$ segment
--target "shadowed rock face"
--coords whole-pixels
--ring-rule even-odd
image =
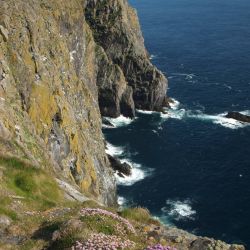
[[[250,116],[244,115],[238,112],[229,112],[226,116],[227,118],[231,118],[242,122],[250,123]]]
[[[88,23],[93,31],[94,39],[104,50],[110,60],[121,68],[125,78],[126,84],[132,87],[133,93],[133,100],[137,109],[160,110],[165,101],[167,86],[167,80],[161,72],[151,64],[145,47],[136,12],[124,0],[102,0],[98,1],[94,0],[88,0],[86,3],[85,16]],[[131,111],[133,108],[131,97],[129,96],[130,101],[125,102],[128,109],[121,111],[126,115],[131,116]],[[102,82],[103,86],[106,86],[106,82]],[[111,98],[107,97],[108,101]]]
[[[129,117],[135,117],[135,110],[134,103],[132,95],[133,93],[131,87],[127,85],[127,83],[123,73],[120,67],[112,62],[107,56],[105,50],[100,46],[96,45],[96,57],[97,75],[98,97],[99,105],[102,116],[117,117],[122,114]]]

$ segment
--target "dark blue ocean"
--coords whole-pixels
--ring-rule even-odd
[[[121,117],[112,121],[117,128],[104,128],[104,132],[109,145],[109,152],[123,160],[132,163],[134,167],[132,178],[117,180],[120,184],[118,190],[121,202],[146,207],[156,216],[160,218],[164,223],[171,224],[199,235],[212,237],[232,243],[243,243],[250,246],[250,127],[222,117],[227,111],[239,111],[250,115],[250,0],[130,0],[131,5],[137,9],[140,20],[147,49],[152,56],[152,62],[169,78],[169,86],[168,95],[176,100],[175,106],[166,115],[154,113],[139,111],[136,120],[132,122]]]

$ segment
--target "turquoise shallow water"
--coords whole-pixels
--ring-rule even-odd
[[[180,101],[167,117],[158,113],[138,112],[136,120],[131,123],[121,118],[113,121],[118,127],[114,129],[104,129],[105,136],[114,147],[109,147],[110,151],[117,156],[134,164],[135,169],[133,175],[130,179],[120,180],[119,195],[125,198],[128,203],[147,207],[154,214],[166,223],[171,223],[197,234],[214,237],[230,242],[250,244],[250,127],[223,118],[223,113],[234,110],[250,114],[250,2],[246,0],[237,0],[233,1],[223,0],[177,0],[173,1],[161,0],[129,0],[138,11],[147,48],[152,56],[152,62],[158,66],[169,78],[169,95]]]

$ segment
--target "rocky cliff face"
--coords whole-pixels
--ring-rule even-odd
[[[106,112],[106,110],[101,110],[104,115],[116,116],[121,113],[127,116],[134,116],[134,104],[137,109],[160,110],[166,101],[166,97],[167,81],[163,74],[152,65],[145,47],[136,12],[128,4],[126,0],[87,0],[86,5],[85,17],[93,32],[94,38],[97,44],[103,48],[109,60],[116,66],[120,76],[119,67],[122,71],[124,88],[119,87],[113,82],[113,86],[111,91],[111,85],[103,80],[101,84],[100,99],[101,107],[109,106],[109,104],[116,101],[112,96],[120,96],[120,107],[117,105],[116,111]],[[106,94],[108,89],[110,93],[109,97]]]
[[[28,158],[39,167],[53,169],[54,174],[70,183],[87,196],[92,197],[105,204],[109,204],[115,202],[115,181],[105,152],[103,136],[101,130],[101,121],[98,102],[96,45],[92,37],[92,32],[85,21],[82,1],[75,0],[71,1],[62,1],[58,0],[52,1],[23,1],[9,0],[0,2],[0,127],[1,154],[10,153],[21,158]]]
[[[137,16],[134,10],[123,0],[96,1],[92,0],[74,0],[70,1],[52,0],[30,0],[26,1],[18,0],[1,0],[0,9],[0,138],[1,147],[0,153],[14,155],[20,158],[27,158],[35,165],[42,168],[49,168],[58,179],[69,184],[89,197],[94,198],[105,204],[115,203],[115,182],[110,164],[105,152],[100,113],[105,116],[117,117],[121,114],[131,117],[135,116],[135,107],[145,109],[160,109],[165,99],[166,94],[167,80],[150,62],[144,46]]]
[[[135,108],[154,110],[160,110],[166,103],[167,79],[151,63],[145,49],[136,13],[128,4],[126,0],[73,0],[69,1],[57,0],[0,0],[0,216],[0,249],[44,249],[51,244],[50,234],[52,229],[58,227],[68,212],[68,219],[79,213],[77,206],[71,211],[56,184],[55,177],[67,198],[82,202],[91,199],[106,205],[114,205],[116,201],[116,187],[112,169],[105,151],[104,140],[101,129],[101,115],[115,117],[121,114],[131,117],[135,116]],[[147,230],[149,239],[156,241],[162,238],[176,245],[180,249],[244,249],[225,245],[226,248],[218,248],[214,241],[195,241],[195,236],[184,237],[180,231],[172,229],[160,231],[160,227],[147,229],[143,234],[144,223],[138,229],[138,239],[133,237],[141,250],[146,243]],[[140,218],[145,222],[145,213],[149,224],[153,220],[148,213],[139,209],[139,212],[127,212],[138,227],[136,220]],[[92,225],[88,224],[87,233],[92,233],[93,229]],[[123,166],[123,170],[130,171],[129,166]],[[101,230],[108,230],[101,224]],[[66,237],[65,242],[71,244]],[[55,209],[45,210],[52,207]]]

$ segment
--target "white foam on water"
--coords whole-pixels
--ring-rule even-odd
[[[151,174],[149,173],[153,171],[152,170],[146,169],[142,169],[142,165],[140,164],[134,163],[128,159],[121,159],[122,164],[123,163],[125,162],[129,164],[132,168],[131,172],[132,172],[130,176],[128,176],[120,177],[117,173],[115,174],[117,182],[118,185],[129,186],[133,185],[134,184],[139,181],[143,180],[143,179]]]
[[[126,205],[127,201],[124,197],[120,196],[118,196],[117,201],[117,202],[119,206],[123,206]]]
[[[164,113],[161,113],[161,117],[163,120],[168,119],[170,118],[175,119],[181,120],[186,114],[186,110],[184,109],[179,109],[175,110],[171,109],[166,109]]]
[[[115,128],[129,125],[130,124],[135,120],[130,118],[129,118],[122,115],[118,116],[120,117],[115,118],[105,117],[105,119],[107,119]]]
[[[184,118],[195,119],[201,120],[202,121],[211,122],[218,125],[231,129],[237,129],[246,127],[250,125],[249,123],[242,122],[234,119],[225,117],[227,114],[227,112],[219,114],[211,115],[203,113],[203,111],[199,110],[195,110],[195,111],[183,109],[179,109],[180,105],[180,102],[175,99],[173,99],[173,103],[170,103],[170,108],[166,108],[164,109],[164,113],[161,113],[161,118],[164,120],[171,118],[180,120]],[[250,115],[250,110],[246,110],[241,112],[239,112],[245,115]]]
[[[249,126],[249,124],[244,122],[238,121],[234,119],[225,117],[227,113],[226,111],[225,113],[214,115],[208,115],[203,113],[197,114],[189,114],[188,117],[190,118],[197,119],[205,121],[210,121],[214,123],[215,124],[220,125],[227,128],[234,129],[245,128],[243,127]]]
[[[250,110],[246,110],[239,113],[243,113],[241,114],[246,115],[250,116]]]
[[[195,218],[196,212],[197,211],[193,210],[191,201],[189,199],[183,200],[185,201],[175,200],[170,200],[170,199],[166,201],[166,206],[161,209],[162,213],[163,211],[163,216],[167,216],[166,215],[178,221],[179,220],[185,220],[189,219],[190,220],[194,220]]]
[[[171,118],[180,120],[185,116],[186,110],[184,109],[179,109],[180,105],[180,102],[177,100],[173,98],[171,98],[171,102],[169,102],[169,104],[170,108],[164,108],[164,112],[161,112],[160,115],[163,120]]]
[[[113,127],[113,126],[102,123],[102,128],[107,128],[112,129],[116,127]]]
[[[141,110],[137,110],[138,113],[146,114],[150,115],[151,114],[156,114],[160,112],[155,111]]]
[[[124,148],[119,146],[115,146],[110,143],[107,142],[106,148],[105,152],[106,150],[106,153],[112,156],[116,157],[121,156],[124,152]]]
[[[196,75],[192,73],[172,73],[171,75],[176,77],[177,76],[178,77],[179,76],[183,77],[187,80],[192,80],[195,76],[196,78]]]
[[[124,147],[120,146],[115,146],[108,142],[107,141],[106,149],[106,153],[114,157],[118,157],[121,162],[121,163],[125,163],[125,162],[131,166],[131,175],[122,177],[117,174],[119,173],[115,173],[115,175],[117,182],[118,185],[130,186],[134,184],[139,181],[143,180],[144,178],[148,176],[152,173],[152,169],[147,169],[143,168],[141,164],[138,164],[131,161],[130,159],[122,158],[122,156],[125,152],[125,151]]]
[[[173,98],[171,98],[171,102],[169,102],[170,108],[174,110],[177,110],[179,108],[180,104],[181,103],[177,100]]]
[[[232,90],[232,87],[231,86],[227,84],[223,84],[224,87],[230,90]]]
[[[157,57],[157,55],[151,54],[149,58],[151,60],[152,60]]]

